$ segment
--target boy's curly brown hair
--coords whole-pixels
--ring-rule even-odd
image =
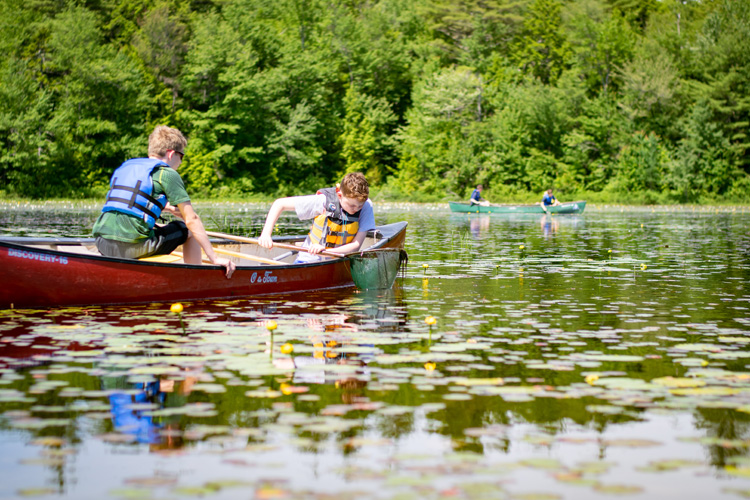
[[[359,172],[353,172],[345,175],[340,184],[340,189],[343,196],[356,199],[360,201],[366,201],[369,197],[369,185],[364,175]]]

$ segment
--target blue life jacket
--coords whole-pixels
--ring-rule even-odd
[[[152,229],[167,203],[167,197],[163,194],[155,198],[153,196],[153,183],[151,174],[156,167],[162,166],[169,167],[166,163],[160,160],[148,158],[136,158],[125,162],[113,173],[110,190],[102,212],[115,211],[132,215],[143,220]]]

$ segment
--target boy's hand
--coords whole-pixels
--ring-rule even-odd
[[[311,245],[308,249],[309,253],[312,254],[318,254],[326,250],[326,247],[319,244],[311,244]]]
[[[270,235],[262,234],[258,239],[258,244],[262,247],[268,249],[269,249],[273,248],[273,241]]]
[[[214,265],[220,265],[226,268],[226,277],[230,279],[232,275],[236,268],[236,266],[234,262],[228,259],[224,258],[216,258]]]

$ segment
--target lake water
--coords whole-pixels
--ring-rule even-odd
[[[750,211],[748,207],[658,208],[589,207],[579,216],[452,215],[444,205],[379,205],[375,215],[379,224],[407,220],[409,265],[392,290],[380,292],[345,289],[231,301],[185,303],[181,317],[170,312],[171,304],[0,311],[0,498],[188,498],[437,499],[750,498]],[[0,204],[0,234],[85,237],[97,215],[98,206]],[[256,236],[268,206],[259,204],[197,205],[209,229]],[[278,226],[281,234],[303,232],[308,224],[284,217]]]

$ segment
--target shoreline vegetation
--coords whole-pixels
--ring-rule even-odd
[[[582,216],[598,211],[606,212],[619,211],[625,209],[637,211],[688,211],[709,212],[713,211],[726,212],[738,211],[742,212],[750,211],[750,203],[740,203],[728,201],[715,201],[711,203],[631,203],[608,200],[587,201],[586,211]],[[30,208],[39,209],[81,209],[99,211],[103,204],[101,198],[56,198],[42,200],[38,199],[14,197],[0,197],[0,211],[5,210]],[[232,197],[224,199],[204,197],[196,197],[191,200],[196,206],[223,209],[236,205],[243,208],[255,208],[265,212],[275,199],[268,196],[247,196],[245,197]],[[422,201],[389,199],[385,199],[376,195],[372,200],[382,209],[413,206],[417,209],[442,210],[449,212],[448,201],[466,201],[448,199],[436,201],[432,200]],[[526,198],[519,198],[515,200],[503,200],[493,204],[501,205],[528,204],[539,203]],[[572,198],[563,202],[584,200],[584,198]],[[483,216],[502,217],[496,214],[482,214]],[[568,216],[551,214],[560,217]]]
[[[180,128],[190,140],[180,172],[195,199],[262,200],[307,193],[334,184],[345,172],[362,171],[370,181],[376,201],[446,202],[466,199],[477,184],[485,185],[484,197],[498,203],[536,203],[548,187],[562,200],[645,205],[745,203],[750,181],[750,0],[486,0],[379,0],[367,1],[166,0],[154,3],[137,0],[6,0],[0,4],[0,173],[1,197],[25,199],[102,199],[112,172],[127,158],[145,156],[148,135],[158,123]]]

